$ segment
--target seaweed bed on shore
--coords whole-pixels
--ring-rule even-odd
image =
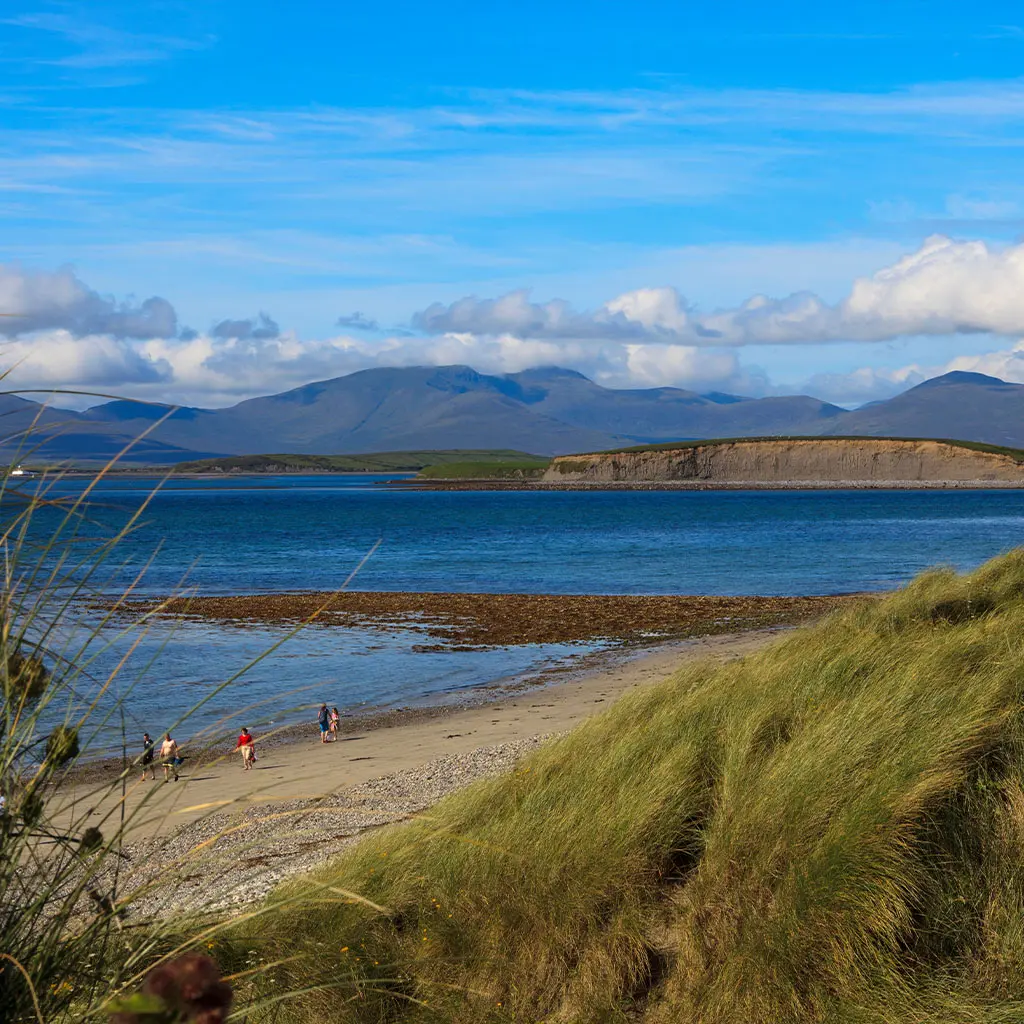
[[[461,649],[527,644],[569,643],[608,639],[637,643],[799,623],[813,619],[861,595],[781,597],[735,596],[585,595],[370,592],[310,593],[177,597],[162,601],[139,600],[119,603],[118,610],[130,613],[156,613],[232,623],[295,623],[310,620],[322,625],[390,628],[413,625],[436,642],[422,649]]]

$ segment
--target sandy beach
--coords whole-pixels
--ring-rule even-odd
[[[564,732],[633,689],[665,679],[686,662],[707,657],[726,660],[755,651],[779,636],[780,630],[759,630],[681,641],[646,654],[612,657],[601,667],[555,683],[435,717],[351,733],[324,745],[311,721],[307,737],[296,742],[256,744],[261,754],[254,770],[244,773],[240,756],[230,749],[211,759],[187,759],[178,782],[142,781],[133,773],[123,792],[85,781],[60,789],[54,797],[58,818],[85,814],[84,822],[111,831],[122,810],[130,822],[121,870],[131,888],[158,878],[167,883],[144,901],[149,911],[210,909],[260,898],[282,878],[328,859],[366,830],[405,819],[465,785],[512,768],[518,759],[547,737]]]

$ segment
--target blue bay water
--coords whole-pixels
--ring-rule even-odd
[[[374,476],[291,476],[168,480],[152,497],[153,480],[113,478],[95,487],[86,533],[97,538],[118,527],[149,498],[138,527],[117,549],[116,560],[132,573],[150,563],[137,592],[163,596],[182,587],[212,595],[337,589],[377,541],[380,546],[350,586],[360,590],[568,593],[745,594],[821,594],[893,588],[929,566],[945,563],[963,571],[1024,542],[1024,491],[747,491],[515,492],[421,491],[385,486]],[[574,650],[564,645],[518,647],[486,652],[426,652],[413,650],[424,639],[415,629],[355,630],[314,627],[302,631],[202,711],[208,719],[259,703],[262,717],[288,717],[283,708],[325,700],[346,708],[422,703],[531,671]],[[132,715],[154,731],[286,633],[283,629],[188,623],[153,628],[136,657],[160,656],[132,693]],[[68,479],[50,488],[49,497],[73,497],[86,483]]]
[[[1024,491],[750,491],[514,492],[420,491],[378,486],[383,476],[321,476],[169,481],[151,500],[138,529],[120,546],[119,557],[141,566],[160,548],[142,588],[161,595],[185,582],[206,594],[336,589],[378,539],[382,545],[351,586],[366,590],[579,593],[802,594],[871,590],[896,586],[926,567],[946,563],[965,570],[1024,541]],[[118,525],[149,495],[153,481],[113,479],[98,486],[90,512],[97,521]],[[66,480],[50,496],[73,493],[82,483]]]

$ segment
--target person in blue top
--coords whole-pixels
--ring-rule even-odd
[[[321,742],[325,743],[329,742],[329,736],[330,714],[327,706],[324,702],[320,707],[319,713],[317,718],[320,730]]]

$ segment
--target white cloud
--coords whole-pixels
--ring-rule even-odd
[[[446,306],[436,303],[415,315],[413,324],[430,334],[454,331],[476,334],[508,333],[521,338],[640,341],[706,346],[786,345],[846,341],[879,342],[912,335],[947,335],[980,332],[1008,335],[1024,333],[1024,245],[995,249],[980,241],[958,242],[942,236],[932,236],[915,252],[867,277],[856,279],[846,297],[832,306],[811,292],[798,292],[780,299],[755,294],[737,307],[700,314],[673,288],[645,288],[622,295],[589,312],[576,311],[561,299],[534,304],[522,290],[494,299],[465,298]]]
[[[162,300],[118,303],[91,290],[69,270],[33,274],[11,266],[0,266],[0,302],[24,310],[25,320],[4,328],[12,337],[0,351],[18,386],[82,387],[186,404],[221,405],[376,366],[467,364],[483,372],[506,373],[543,365],[566,365],[610,387],[674,386],[755,394],[778,392],[762,371],[742,364],[739,350],[746,345],[801,345],[846,340],[877,342],[914,334],[919,351],[930,336],[977,332],[1024,336],[1024,245],[995,250],[981,242],[958,242],[934,236],[913,253],[853,283],[845,297],[833,305],[806,291],[780,300],[756,295],[735,307],[703,315],[671,288],[640,288],[607,302],[595,311],[582,312],[559,300],[536,304],[522,290],[491,300],[468,299],[427,307],[413,321],[426,336],[399,333],[383,338],[345,334],[313,340],[280,328],[270,316],[220,320],[205,332],[178,331],[173,309],[163,316]],[[1024,382],[1024,343],[935,365],[927,358],[895,370],[863,367],[848,373],[820,373],[797,389],[847,406],[887,396],[947,369],[969,369]]]
[[[119,303],[110,297],[103,296],[86,286],[68,266],[53,272],[27,270],[15,264],[0,264],[0,310],[5,316],[0,322],[0,334],[12,337],[44,329],[61,328],[76,336],[109,335],[119,338],[148,338],[172,335],[177,331],[177,318],[173,305],[156,295],[138,303],[127,301]]]
[[[892,370],[869,367],[862,367],[847,373],[827,373],[815,374],[797,387],[791,388],[780,387],[775,389],[779,393],[790,393],[799,391],[838,405],[852,408],[870,402],[890,398],[925,380],[944,371],[940,369],[929,372],[916,364]]]
[[[347,336],[318,340],[302,339],[290,331],[273,338],[220,337],[212,333],[135,342],[103,336],[76,337],[61,329],[10,341],[0,347],[0,360],[12,369],[5,383],[8,387],[76,388],[186,405],[219,406],[372,367],[467,364],[482,372],[504,374],[544,365],[560,365],[576,369],[610,387],[680,386],[700,390],[761,391],[766,383],[741,367],[735,350],[713,350],[679,345],[527,340],[508,335],[484,337],[452,333],[431,338],[393,337],[379,341]],[[80,406],[91,404],[85,397],[77,401],[61,396],[58,404]]]
[[[0,361],[9,372],[4,381],[5,388],[12,384],[23,387],[83,388],[146,385],[170,386],[174,379],[174,368],[168,360],[154,357],[130,341],[105,335],[78,337],[63,329],[38,332],[29,338],[19,338],[0,343]]]
[[[624,346],[625,359],[622,373],[619,378],[619,386],[653,387],[675,385],[698,390],[736,390],[746,393],[763,390],[765,382],[741,368],[735,352],[678,345],[653,345],[634,344]]]
[[[950,361],[946,366],[945,371],[962,370],[982,373],[1016,383],[1024,383],[1024,341],[1018,341],[1012,348],[973,356],[959,356]]]
[[[1009,348],[971,355],[961,355],[940,363],[912,363],[892,370],[864,366],[847,373],[818,374],[811,377],[799,388],[820,398],[846,406],[853,406],[894,396],[923,381],[953,371],[965,371],[979,373],[1016,383],[1024,383],[1024,340],[1017,342]]]

